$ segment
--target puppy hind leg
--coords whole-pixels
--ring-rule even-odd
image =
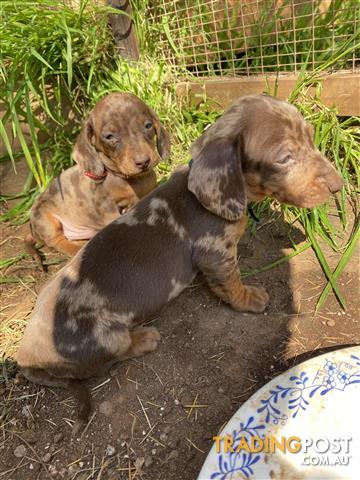
[[[108,348],[111,344],[111,353],[104,357],[96,363],[96,369],[91,373],[98,375],[105,375],[112,367],[120,362],[143,355],[156,349],[160,340],[160,334],[156,328],[152,327],[140,327],[131,331],[127,328],[122,328],[120,332],[111,335],[111,340],[109,343],[109,336],[107,339]]]
[[[147,353],[154,351],[157,347],[161,338],[159,331],[154,327],[139,327],[130,332],[131,344],[127,351],[119,357],[121,361],[146,354]]]
[[[64,235],[62,225],[60,221],[52,215],[49,212],[46,216],[46,229],[42,233],[45,243],[56,250],[69,256],[74,256],[81,248],[87,241],[76,241],[68,240]]]
[[[52,244],[49,243],[49,246],[51,246],[55,249],[61,253],[63,253],[69,256],[74,256],[82,247],[84,245],[88,242],[86,241],[72,241],[67,239],[63,235],[59,235],[58,237],[53,240]]]

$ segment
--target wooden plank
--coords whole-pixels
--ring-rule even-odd
[[[139,56],[139,51],[133,22],[129,15],[132,15],[131,5],[129,0],[109,0],[108,4],[120,11],[119,14],[110,14],[109,18],[114,37],[120,56],[132,60],[138,60]],[[121,14],[121,12],[125,12],[127,14]]]
[[[259,76],[215,79],[213,78],[207,78],[192,82],[182,82],[177,85],[176,91],[178,96],[181,97],[188,95],[194,104],[200,103],[203,99],[205,94],[207,98],[212,99],[222,108],[227,108],[236,98],[247,95],[261,93],[267,91],[269,85],[270,91],[274,91],[276,80],[278,81],[278,91],[277,96],[281,99],[287,99],[295,85],[298,77],[292,73],[288,75],[272,76]],[[325,75],[321,77],[322,85],[321,100],[326,106],[331,107],[335,106],[339,114],[345,116],[356,115],[360,115],[360,73],[335,73],[333,74]]]

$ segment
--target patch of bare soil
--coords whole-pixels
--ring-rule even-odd
[[[309,249],[277,268],[248,278],[247,283],[266,286],[272,301],[264,314],[236,313],[212,295],[200,277],[182,294],[168,305],[151,322],[161,331],[162,341],[159,349],[145,357],[121,363],[106,376],[86,382],[92,390],[94,408],[90,423],[82,434],[71,436],[72,426],[75,418],[73,401],[66,391],[36,386],[12,377],[6,383],[0,384],[2,425],[0,443],[0,479],[12,480],[59,479],[94,479],[195,480],[212,444],[212,438],[238,408],[259,388],[276,375],[298,362],[327,349],[360,342],[359,307],[359,251],[341,277],[340,288],[347,302],[347,311],[343,313],[332,295],[320,313],[314,314],[315,303],[325,283],[325,278],[312,251]],[[3,347],[11,351],[19,338],[40,287],[61,265],[50,266],[48,275],[37,272],[31,259],[27,258],[7,270],[6,275],[33,277],[33,282],[3,286],[1,341]],[[260,267],[290,252],[289,226],[280,219],[275,223],[266,224],[266,219],[262,219],[262,225],[255,235],[246,234],[239,244],[239,262],[243,271]],[[27,227],[7,227],[4,231],[3,257],[23,251],[21,239]],[[292,229],[292,238],[299,246],[305,240],[301,231]],[[339,257],[329,253],[329,260],[334,267]],[[59,255],[53,253],[48,259],[58,259]],[[12,373],[3,366],[3,375]]]

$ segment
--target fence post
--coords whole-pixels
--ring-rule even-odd
[[[129,0],[109,0],[108,3],[115,9],[119,10],[120,14],[110,14],[109,17],[110,23],[113,33],[118,51],[121,56],[131,60],[138,60],[139,56],[139,51],[133,21],[128,15],[133,15]],[[121,12],[125,12],[127,15],[121,14]]]

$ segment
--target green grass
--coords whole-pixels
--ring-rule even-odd
[[[166,38],[176,55],[184,57],[189,51],[183,40],[171,36],[172,15],[156,23],[148,13],[148,0],[133,0],[134,16],[142,57],[135,65],[115,57],[112,38],[107,26],[106,8],[90,8],[84,0],[79,11],[62,6],[54,0],[29,1],[2,1],[0,33],[1,43],[0,72],[0,97],[6,111],[0,122],[0,134],[8,151],[0,161],[12,161],[15,169],[18,157],[25,157],[29,166],[30,174],[21,192],[11,197],[1,197],[2,201],[17,200],[17,204],[2,215],[1,220],[19,224],[27,221],[30,207],[38,194],[43,190],[54,175],[71,165],[71,150],[79,130],[81,120],[102,96],[113,91],[132,91],[154,109],[172,135],[172,154],[169,163],[162,162],[158,167],[158,177],[165,180],[176,165],[189,161],[189,146],[222,112],[205,99],[196,108],[185,98],[179,101],[174,88],[179,77],[193,78],[185,64],[179,61],[176,67],[167,64],[158,48],[158,38]],[[266,271],[312,247],[329,282],[319,298],[318,309],[322,306],[328,294],[333,290],[341,305],[345,303],[337,286],[338,279],[352,255],[359,236],[358,222],[350,232],[349,204],[356,212],[358,208],[360,149],[359,118],[340,118],[334,109],[327,108],[318,100],[322,84],[316,79],[321,72],[345,64],[357,47],[355,36],[339,43],[334,51],[327,52],[314,72],[307,71],[313,67],[309,53],[297,59],[302,65],[299,81],[289,98],[315,128],[315,144],[334,164],[344,179],[345,185],[336,207],[323,206],[310,211],[287,207],[281,209],[289,223],[301,222],[307,236],[307,243],[286,256],[245,275]],[[330,23],[326,16],[319,15],[317,20],[325,32],[331,22],[346,35],[353,28],[336,14]],[[324,244],[341,255],[337,268],[332,272],[328,264],[324,248]],[[256,206],[258,217],[273,208],[273,202],[268,200]],[[6,133],[5,126],[10,125],[12,133],[18,137],[20,148],[17,152],[12,147],[12,136]],[[4,261],[3,270],[23,259],[20,254]],[[21,126],[26,123],[29,127],[31,142],[26,143]],[[268,34],[272,31],[265,18],[261,20],[262,34]],[[2,279],[3,283],[18,282],[17,277],[8,276]],[[234,8],[231,19],[235,21],[238,13]],[[231,40],[225,34],[221,41],[225,43]],[[329,12],[339,3],[333,0]],[[236,65],[240,65],[244,58],[236,58]],[[289,48],[284,37],[282,48]],[[186,36],[189,32],[185,28],[181,35]],[[311,85],[314,93],[308,93]],[[290,59],[295,52],[289,52]],[[238,38],[239,46],[243,39]],[[216,67],[216,61],[210,70]]]
[[[15,168],[14,157],[11,145],[13,136],[17,137],[33,177],[40,188],[44,189],[53,175],[51,163],[43,165],[41,138],[52,138],[66,128],[69,136],[74,136],[78,127],[75,119],[82,117],[86,106],[89,93],[97,79],[96,72],[101,71],[102,64],[109,63],[114,56],[114,47],[111,33],[107,25],[107,18],[105,14],[109,9],[102,7],[90,7],[88,0],[82,0],[79,9],[75,10],[54,0],[33,1],[29,0],[4,0],[1,2],[0,23],[1,54],[0,59],[0,91],[1,107],[4,113],[0,121],[0,134]],[[27,143],[22,130],[23,123],[28,125],[31,142],[31,149]],[[69,122],[69,109],[75,118],[74,122]],[[10,126],[10,136],[7,132],[5,125]]]

